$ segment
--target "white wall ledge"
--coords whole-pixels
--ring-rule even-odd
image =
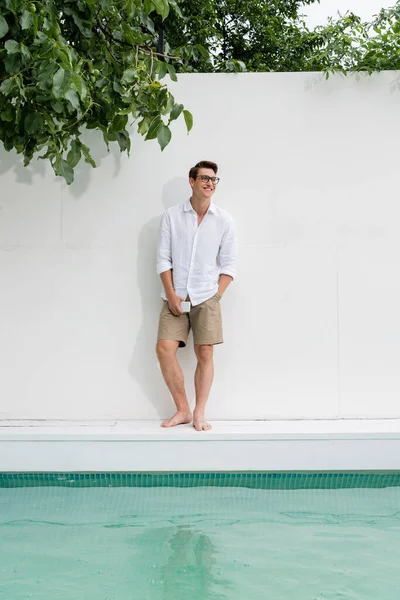
[[[161,428],[159,421],[74,422],[0,422],[0,472],[124,472],[259,471],[387,471],[400,470],[400,419],[370,421],[358,420],[322,421],[214,422],[210,432],[197,432],[189,425],[166,430]]]
[[[183,441],[202,442],[232,440],[232,441],[269,440],[283,441],[297,439],[301,440],[368,439],[400,439],[400,419],[367,420],[363,419],[342,419],[338,420],[282,420],[260,421],[212,421],[212,430],[205,432],[198,432],[189,424],[167,429],[161,427],[161,421],[132,421],[128,420],[112,421],[63,421],[39,420],[35,421],[13,420],[0,420],[0,440],[15,441],[82,441],[86,440],[110,442],[127,441],[158,441],[179,442]]]

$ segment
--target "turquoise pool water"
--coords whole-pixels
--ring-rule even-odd
[[[29,598],[33,600],[168,600],[172,599],[259,600],[329,600],[333,599],[398,600],[400,587],[400,474],[349,474],[313,475],[309,474],[131,475],[0,475],[0,598],[6,600]]]

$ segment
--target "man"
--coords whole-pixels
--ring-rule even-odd
[[[192,189],[192,196],[186,203],[177,205],[167,210],[162,216],[157,256],[157,271],[161,278],[163,286],[163,305],[160,316],[158,332],[157,354],[163,376],[175,403],[177,410],[173,417],[162,423],[163,428],[191,422],[197,431],[210,430],[212,426],[205,421],[205,409],[214,376],[213,357],[213,345],[223,343],[220,301],[228,286],[235,276],[236,266],[236,234],[232,219],[226,211],[216,206],[211,200],[219,181],[217,164],[209,161],[201,161],[191,168],[189,174],[189,183]],[[190,327],[193,331],[194,349],[198,361],[195,376],[196,406],[192,417],[186,394],[183,374],[177,359],[177,349],[186,345]],[[190,312],[184,312],[181,305],[183,301],[190,302]]]

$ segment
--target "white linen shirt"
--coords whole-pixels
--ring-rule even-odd
[[[157,257],[157,274],[173,269],[173,283],[176,294],[181,297],[185,298],[189,295],[192,305],[195,306],[212,297],[218,292],[219,275],[225,274],[235,278],[236,272],[237,242],[236,233],[232,217],[224,210],[211,202],[209,208],[199,226],[198,217],[189,200],[185,203],[174,206],[164,213],[161,220]],[[166,300],[165,290],[163,288],[161,296]]]

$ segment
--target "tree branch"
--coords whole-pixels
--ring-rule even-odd
[[[132,49],[135,47],[132,44],[123,40],[118,40],[113,37],[111,32],[108,29],[106,25],[105,29],[98,19],[97,22],[102,32],[105,37],[107,36],[109,41],[128,47]],[[151,56],[159,56],[163,58],[169,58],[167,59],[182,61],[181,57],[173,56],[168,55],[160,52],[156,52],[149,48],[144,47],[136,45],[137,52],[138,51]]]
[[[163,57],[164,58],[181,61],[181,57],[173,56],[168,55],[157,52],[155,52],[150,49],[145,49],[144,47],[138,46],[137,45],[138,51],[150,55],[154,55]],[[130,46],[130,44],[126,43],[125,44]]]

